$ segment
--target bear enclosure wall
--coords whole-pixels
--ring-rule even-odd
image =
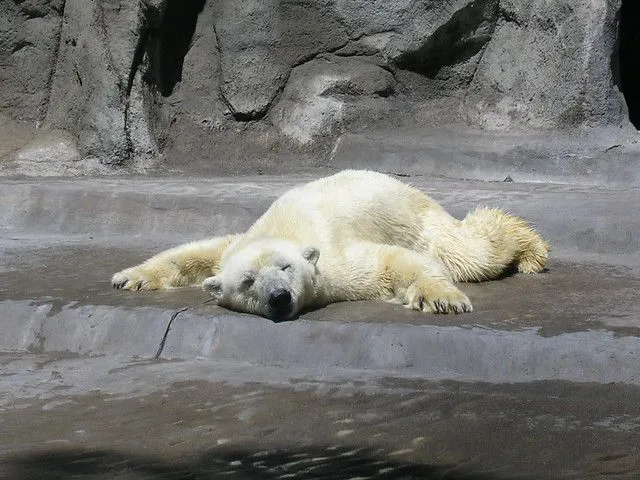
[[[162,153],[168,162],[207,162],[230,174],[257,168],[250,158],[274,158],[270,167],[287,169],[297,161],[303,169],[307,158],[328,158],[343,134],[418,128],[470,128],[491,132],[623,127],[640,125],[640,57],[636,54],[640,43],[640,6],[632,0],[563,0],[540,2],[533,0],[357,0],[347,1],[293,0],[198,0],[190,3],[173,0],[116,1],[98,0],[0,0],[3,21],[0,27],[0,117],[4,126],[18,124],[36,135],[45,130],[64,132],[82,156],[112,167],[151,164]]]

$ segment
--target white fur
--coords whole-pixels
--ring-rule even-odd
[[[274,317],[269,305],[275,292],[288,291],[291,295],[291,308],[285,318],[293,318],[303,309],[346,300],[381,299],[402,303],[413,309],[443,313],[472,311],[470,300],[452,283],[460,281],[479,281],[498,277],[512,266],[523,272],[538,272],[543,269],[550,248],[524,221],[496,209],[478,209],[461,221],[452,217],[437,203],[419,191],[391,177],[376,172],[347,170],[293,189],[275,201],[265,214],[244,234],[191,243],[162,253],[142,264],[114,275],[112,282],[117,288],[150,289],[201,283],[222,305],[236,310]],[[290,265],[286,272],[280,269],[284,264]]]

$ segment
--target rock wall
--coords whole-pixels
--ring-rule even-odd
[[[64,6],[64,0],[45,2],[26,1],[22,2],[1,0],[0,7],[0,108],[2,113],[13,118],[34,122],[41,122],[45,116],[50,95],[50,86],[60,42],[61,17]]]
[[[555,130],[587,127],[630,127],[629,117],[636,118],[638,63],[630,60],[640,43],[632,18],[638,9],[619,0],[499,0],[193,0],[185,3],[178,0],[0,0],[0,125],[13,123],[59,133],[68,162],[91,161],[96,165],[142,169],[163,158],[167,166],[199,161],[217,166],[219,171],[234,172],[292,162],[312,164],[332,149],[341,134],[387,128],[461,126],[497,131]],[[22,149],[4,155],[4,164],[42,154],[42,149],[18,145]]]
[[[614,83],[614,70],[611,63],[616,48],[617,26],[615,2],[604,0],[589,1],[527,2],[516,0],[502,0],[496,29],[480,61],[468,98],[468,110],[470,122],[490,128],[509,128],[513,126],[524,126],[538,128],[557,128],[585,124],[618,124],[626,118],[626,108],[622,95]]]

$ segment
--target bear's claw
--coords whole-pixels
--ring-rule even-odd
[[[406,307],[412,309],[439,314],[444,314],[453,313],[457,314],[469,312],[473,310],[471,303],[469,301],[465,302],[452,302],[442,299],[428,301],[421,297],[418,309],[410,304]]]
[[[128,272],[127,270],[120,272],[113,275],[112,280],[111,278],[112,287],[116,289],[123,289],[127,290],[136,291],[143,289],[146,282],[142,277],[135,278],[134,272]]]
[[[472,312],[473,308],[471,303],[468,297],[454,286],[447,288],[435,288],[432,284],[430,287],[425,285],[421,293],[419,287],[415,285],[407,294],[406,308],[414,309],[419,311],[436,313],[440,314]]]

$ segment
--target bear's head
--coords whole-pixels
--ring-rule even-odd
[[[272,239],[254,242],[225,258],[220,273],[205,280],[203,286],[217,301],[218,305],[237,311],[257,314],[275,320],[286,320],[296,317],[301,309],[313,298],[317,263],[319,256],[319,249],[310,246],[302,248],[292,242]]]

